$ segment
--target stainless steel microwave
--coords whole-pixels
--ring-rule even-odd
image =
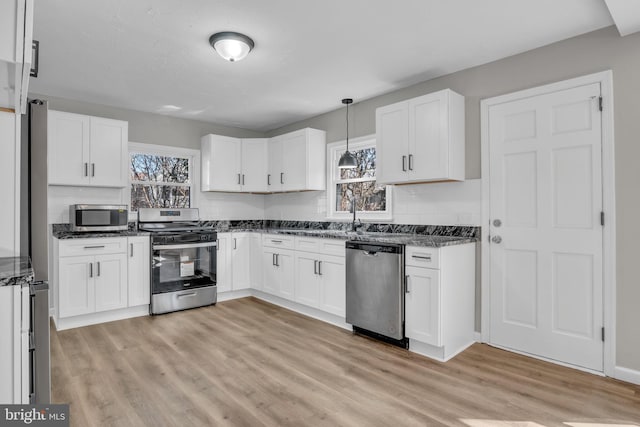
[[[71,230],[77,232],[119,231],[126,231],[128,228],[128,210],[126,205],[102,205],[76,204],[69,207],[69,221],[71,226]]]

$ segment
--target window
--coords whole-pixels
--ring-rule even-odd
[[[193,198],[194,192],[192,179],[194,175],[194,153],[190,150],[134,143],[130,143],[130,165],[131,197],[130,211],[135,212],[140,208],[188,208],[193,205]]]
[[[352,204],[355,200],[357,217],[364,219],[391,219],[391,187],[383,185],[378,185],[376,181],[376,151],[375,140],[373,136],[351,140],[348,148],[355,157],[357,162],[357,167],[353,169],[339,169],[337,165],[340,157],[346,149],[346,142],[333,143],[328,145],[328,190],[327,194],[328,214],[329,218],[344,219],[352,217]]]

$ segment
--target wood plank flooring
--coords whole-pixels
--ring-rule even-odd
[[[71,426],[500,426],[534,426],[609,425],[640,426],[640,387],[543,362],[483,345],[477,344],[447,363],[440,363],[391,346],[368,339],[254,298],[245,298],[219,303],[215,306],[158,316],[138,318],[51,333],[52,396],[54,403],[70,403]]]

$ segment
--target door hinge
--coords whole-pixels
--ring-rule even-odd
[[[599,109],[602,113],[603,109],[603,98],[601,95],[599,98]]]
[[[605,224],[605,213],[602,211],[601,210],[600,221],[602,226],[606,225]]]
[[[601,334],[602,340],[604,343],[605,339],[605,329],[603,326],[601,329]]]

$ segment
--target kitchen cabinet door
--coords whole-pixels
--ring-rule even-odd
[[[279,270],[276,266],[275,258],[277,250],[272,248],[264,248],[262,257],[263,273],[263,285],[262,290],[267,293],[274,295],[279,295],[280,283],[280,274]]]
[[[405,295],[405,333],[407,337],[438,347],[442,345],[441,338],[441,306],[440,275],[439,270],[407,266],[405,272],[407,276],[407,291]]]
[[[238,233],[231,233],[230,244],[232,275],[232,290],[248,289],[251,285],[251,243],[249,236]]]
[[[268,138],[252,138],[242,140],[242,191],[247,192],[264,192],[268,191],[267,186],[267,180],[268,142]]]
[[[250,233],[249,237],[251,254],[250,260],[251,278],[251,287],[254,289],[262,290],[263,286],[263,258],[262,237],[261,233]]]
[[[202,191],[229,191],[236,192],[241,191],[241,163],[242,143],[240,139],[217,135],[210,134],[203,137],[201,141],[201,162],[202,166],[201,177]]]
[[[309,162],[307,158],[307,138],[304,130],[284,135],[281,137],[282,151],[283,155],[282,164],[282,191],[289,191],[302,190],[306,189],[307,166]]]
[[[267,188],[269,192],[277,192],[282,191],[284,179],[283,164],[283,140],[276,136],[269,141],[268,150],[268,177],[267,175],[268,184]]]
[[[295,276],[294,253],[293,251],[288,250],[286,251],[278,251],[276,258],[276,267],[279,271],[280,283],[279,296],[289,300],[294,300],[295,291],[294,287],[295,281]]]
[[[407,102],[400,102],[376,109],[376,179],[378,183],[389,183],[407,181],[409,146],[409,131],[408,127],[409,113],[409,106]]]
[[[89,172],[91,185],[105,187],[128,187],[128,172],[129,168],[128,159],[128,123],[124,121],[94,117],[90,117],[90,159]]]
[[[61,318],[92,313],[95,311],[95,298],[94,277],[95,271],[93,267],[94,256],[79,256],[77,257],[68,257],[59,259],[58,299],[57,315]]]
[[[324,311],[343,317],[345,316],[346,294],[346,282],[345,261],[345,257],[324,255],[320,258],[320,262],[318,268],[318,272],[320,279],[320,293],[319,308]]]
[[[97,312],[123,308],[127,307],[128,292],[127,291],[127,258],[126,254],[109,254],[95,257],[93,270],[95,287],[95,311]]]
[[[231,248],[230,243],[231,237],[231,233],[218,233],[217,236],[217,256],[216,261],[217,293],[226,292],[232,290],[232,277],[231,254]]]
[[[318,307],[320,302],[320,277],[318,274],[318,254],[301,252],[296,252],[295,257],[295,302],[313,307]]]
[[[48,114],[48,183],[54,185],[68,185],[81,186],[90,185],[90,116],[54,111],[50,110]]]
[[[144,236],[128,237],[129,250],[128,253],[128,307],[150,304],[150,241],[149,237]]]

